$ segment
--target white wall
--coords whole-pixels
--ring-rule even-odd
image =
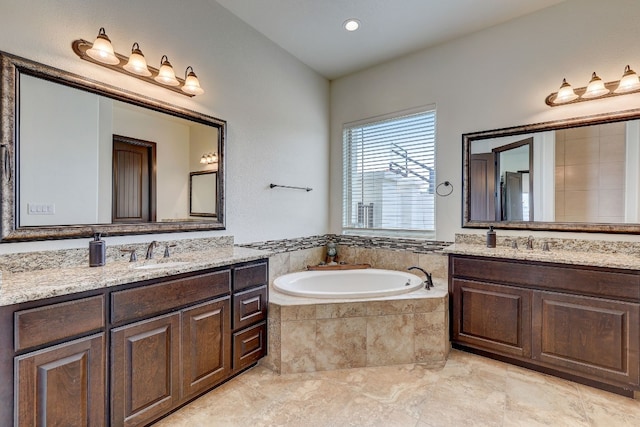
[[[244,23],[214,1],[202,0],[175,2],[152,0],[77,0],[59,1],[31,0],[0,0],[0,50],[104,82],[186,108],[224,119],[228,121],[226,172],[226,231],[117,237],[106,237],[107,244],[233,234],[237,243],[322,234],[328,232],[329,82]],[[206,93],[201,96],[189,98],[78,59],[71,49],[72,40],[82,38],[93,41],[100,27],[105,28],[117,52],[128,55],[132,44],[137,41],[150,64],[158,67],[161,56],[167,54],[179,75],[189,65],[193,66]],[[0,253],[87,246],[88,239],[0,244]],[[269,182],[312,187],[314,191],[268,190]]]
[[[79,198],[77,194],[94,195],[98,194],[98,124],[99,102],[96,96],[87,92],[71,90],[44,80],[22,75],[20,83],[24,97],[20,105],[21,144],[20,149],[20,225],[27,226],[73,224],[89,224],[98,222],[97,204],[94,199]],[[29,214],[27,207],[32,204],[52,206],[56,212],[50,215]]]
[[[341,218],[341,147],[342,125],[349,122],[434,103],[437,109],[437,182],[450,181],[455,189],[451,196],[437,199],[437,240],[453,240],[455,232],[475,232],[461,227],[461,180],[462,148],[461,137],[464,133],[636,108],[640,105],[640,94],[551,108],[544,104],[544,98],[550,93],[556,91],[564,77],[577,88],[586,84],[594,70],[606,81],[619,80],[626,64],[640,71],[640,59],[635,41],[640,39],[640,3],[636,0],[569,0],[556,6],[439,46],[410,55],[334,81],[331,87],[331,155],[330,230],[339,233]],[[634,236],[579,234],[585,238],[634,239]],[[561,236],[570,237],[580,233],[566,233]]]

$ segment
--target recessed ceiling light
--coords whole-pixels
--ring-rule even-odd
[[[358,30],[360,26],[360,21],[356,19],[347,19],[349,20],[345,21],[343,25],[346,30],[352,32]]]

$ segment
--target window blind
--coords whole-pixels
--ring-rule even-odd
[[[435,230],[435,147],[436,113],[435,108],[416,113],[375,121],[344,126],[343,135],[343,230],[375,230],[382,234],[394,234],[399,231],[416,233]]]

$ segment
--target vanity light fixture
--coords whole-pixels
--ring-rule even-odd
[[[203,154],[200,160],[201,165],[202,164],[214,164],[218,162],[218,158],[217,154],[213,153],[205,153],[207,154]]]
[[[82,59],[118,72],[126,74],[175,92],[191,97],[205,93],[204,92],[191,66],[187,67],[184,79],[176,77],[174,70],[166,55],[162,55],[160,69],[148,66],[137,42],[133,44],[130,58],[115,52],[110,40],[107,36],[104,27],[100,29],[94,44],[82,39],[76,40],[71,44],[75,53]]]
[[[183,91],[189,94],[196,95],[204,94],[204,90],[200,86],[199,81],[196,75],[193,70],[192,66],[188,66],[185,72],[185,82],[182,88]]]
[[[149,71],[147,63],[141,51],[137,42],[135,42],[132,47],[132,52],[126,65],[123,66],[124,69],[133,74],[141,76],[151,76],[151,72]]]
[[[622,77],[619,81],[605,82],[594,72],[588,85],[574,90],[568,82],[564,78],[558,92],[552,93],[546,97],[545,103],[550,106],[554,106],[591,100],[633,93],[640,92],[640,78],[627,64]]]

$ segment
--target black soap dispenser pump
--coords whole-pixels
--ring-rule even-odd
[[[489,226],[491,227],[487,233],[486,242],[486,246],[489,248],[495,248],[496,246],[496,233],[493,228],[493,226]]]
[[[90,267],[104,266],[106,262],[106,245],[105,241],[100,239],[101,236],[100,233],[94,233],[94,240],[89,242],[89,263]]]

